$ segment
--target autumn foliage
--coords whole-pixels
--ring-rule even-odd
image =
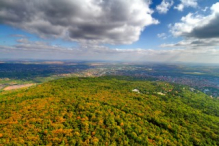
[[[61,79],[45,83],[36,87],[25,90],[3,93],[0,96],[0,145],[219,145],[219,117],[218,113],[219,102],[215,99],[211,99],[204,94],[191,92],[188,87],[183,87],[160,82],[138,81],[133,81],[111,77],[102,77],[100,78],[75,78]],[[138,89],[140,93],[133,92],[132,89]],[[158,92],[166,93],[159,96]]]

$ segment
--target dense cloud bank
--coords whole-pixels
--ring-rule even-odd
[[[61,38],[74,41],[89,41],[95,43],[125,44],[130,44],[138,40],[141,33],[147,25],[160,23],[151,16],[153,12],[149,7],[149,1],[141,0],[1,0],[0,9],[0,21],[3,23],[37,34],[42,37],[50,37]]]
[[[172,34],[176,36],[183,36],[189,38],[212,38],[219,38],[219,2],[218,2],[214,4],[213,4],[210,9],[210,14],[205,16],[200,14],[194,13],[190,13],[185,16],[181,18],[181,22],[176,23],[170,27],[171,29]]]

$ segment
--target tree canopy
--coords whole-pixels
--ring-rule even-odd
[[[101,77],[97,78],[68,78],[51,81],[31,88],[17,91],[4,92],[0,94],[0,144],[9,145],[219,145],[219,101],[216,99],[212,99],[200,91],[192,91],[189,87],[162,82],[150,81],[141,81],[117,77]],[[132,92],[135,88],[140,92]]]

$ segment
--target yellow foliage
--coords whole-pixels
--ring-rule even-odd
[[[93,137],[96,133],[94,130],[92,133],[92,135]]]
[[[78,132],[73,133],[77,136],[80,136],[80,133]]]
[[[95,137],[94,137],[92,139],[92,143],[96,145],[97,143],[98,145],[99,139]]]

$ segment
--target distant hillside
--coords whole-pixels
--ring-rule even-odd
[[[0,145],[99,145],[159,145],[171,145],[169,146],[180,145],[186,146],[193,145],[219,145],[219,100],[213,99],[202,93],[189,87],[154,81],[137,81],[123,77],[101,77],[99,78],[69,78],[52,81],[27,89],[16,91],[2,92],[0,95]]]

